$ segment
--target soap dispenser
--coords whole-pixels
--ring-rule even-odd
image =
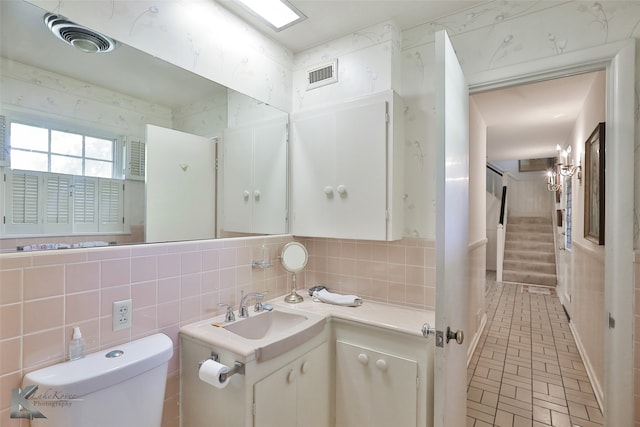
[[[72,339],[69,345],[69,358],[71,361],[83,358],[85,355],[85,342],[79,327],[74,327]]]

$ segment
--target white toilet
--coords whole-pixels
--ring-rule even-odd
[[[173,353],[173,344],[170,338],[163,334],[156,334],[135,341],[91,354],[79,360],[62,363],[28,373],[23,379],[22,389],[35,384],[38,388],[26,400],[46,418],[33,418],[30,424],[34,427],[158,427],[161,425],[164,394],[169,360]]]

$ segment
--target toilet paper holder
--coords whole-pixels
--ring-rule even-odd
[[[236,361],[234,363],[234,367],[229,370],[228,372],[220,374],[220,382],[224,382],[228,378],[235,374],[240,374],[245,375],[245,366],[242,362]],[[218,354],[214,352],[211,352],[211,356],[207,359],[202,360],[198,362],[199,369],[206,360],[213,360],[220,363],[220,359]]]

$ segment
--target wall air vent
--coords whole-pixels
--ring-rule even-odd
[[[308,70],[308,83],[307,90],[313,89],[330,84],[338,82],[338,76],[337,59],[330,63],[321,65],[321,66]]]
[[[74,23],[59,15],[47,13],[44,18],[44,22],[50,30],[57,38],[83,52],[90,53],[100,53],[109,52],[116,48],[117,44],[116,41],[104,35],[94,31],[88,28]]]

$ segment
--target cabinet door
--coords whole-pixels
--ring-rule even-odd
[[[261,234],[282,234],[287,232],[286,226],[287,194],[287,144],[286,119],[269,122],[256,127],[254,133],[254,158],[253,185],[251,197],[253,201],[253,232]]]
[[[330,427],[330,372],[328,344],[325,343],[300,358],[297,364],[299,371],[299,380],[297,386],[297,426],[314,427]]]
[[[292,211],[292,233],[297,235],[317,237],[335,237],[335,206],[337,195],[335,187],[336,123],[334,111],[324,111],[319,113],[299,115],[292,122],[291,159],[292,172],[291,177]]]
[[[226,231],[250,232],[251,228],[252,208],[252,144],[253,132],[251,128],[230,128],[225,130],[224,137],[224,160],[223,183],[223,208],[221,226]]]
[[[273,427],[296,427],[300,426],[313,427],[329,427],[330,423],[329,388],[329,369],[328,344],[324,343],[293,362],[278,370],[254,385],[254,426]]]
[[[417,383],[418,367],[416,361],[377,351],[340,341],[336,341],[336,427],[361,427],[416,426],[417,416]]]
[[[254,385],[254,427],[270,427],[274,426],[287,427],[296,427],[297,412],[296,408],[297,400],[296,384],[298,373],[295,363],[291,363],[275,372]]]
[[[336,179],[335,177],[337,211],[336,216],[336,238],[386,240],[387,182],[387,103],[382,100],[362,105],[358,104],[336,111]]]
[[[293,216],[293,234],[308,236],[386,240],[387,202],[387,101],[364,101],[360,100],[319,112],[297,114],[292,121],[292,176],[291,181]]]

